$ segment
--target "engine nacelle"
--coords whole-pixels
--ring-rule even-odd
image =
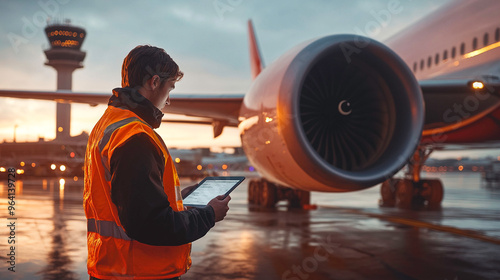
[[[304,190],[334,192],[352,191],[367,188],[386,180],[402,168],[413,154],[420,140],[424,121],[424,107],[421,89],[410,69],[392,50],[380,43],[365,37],[350,35],[333,35],[302,44],[290,50],[269,66],[258,76],[249,92],[245,96],[240,115],[240,129],[242,145],[251,163],[268,180],[281,185]]]

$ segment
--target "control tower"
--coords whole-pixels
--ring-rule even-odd
[[[57,90],[72,90],[72,74],[75,69],[83,68],[83,63],[86,53],[80,50],[82,44],[86,35],[86,31],[82,28],[70,25],[70,21],[66,19],[64,23],[49,23],[45,29],[45,32],[50,44],[50,48],[44,51],[48,61],[44,64],[54,68],[57,72]],[[67,103],[61,103],[57,102],[56,133],[55,141],[66,140],[70,138],[71,105]]]

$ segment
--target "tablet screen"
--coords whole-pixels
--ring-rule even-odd
[[[214,198],[219,195],[224,195],[236,185],[243,180],[240,179],[206,179],[193,191],[182,201],[186,205],[206,205]]]

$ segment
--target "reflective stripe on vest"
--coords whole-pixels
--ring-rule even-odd
[[[118,239],[122,239],[127,241],[131,241],[132,239],[127,235],[123,229],[114,222],[112,221],[105,221],[92,219],[88,219],[87,222],[87,231],[97,233],[102,236],[118,238]]]
[[[111,137],[115,130],[132,122],[140,122],[148,126],[150,125],[148,124],[136,117],[130,117],[111,124],[107,126],[103,133],[103,135],[98,145],[101,156],[102,165],[104,169],[105,173],[105,178],[107,182],[111,181],[111,174],[109,170],[109,168],[107,164],[108,158],[104,156],[102,156],[102,152],[105,147],[108,143]]]

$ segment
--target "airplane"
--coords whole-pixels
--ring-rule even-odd
[[[268,66],[264,67],[252,22],[248,21],[251,74],[254,82],[247,94],[225,95],[171,95],[171,105],[163,109],[167,113],[203,118],[195,123],[212,123],[215,137],[219,136],[225,127],[238,127],[243,148],[250,162],[263,177],[249,182],[249,203],[273,208],[279,200],[288,200],[291,207],[302,207],[310,204],[310,191],[329,192],[345,192],[362,190],[381,183],[381,205],[408,208],[417,204],[432,208],[440,208],[444,191],[440,179],[422,179],[420,175],[424,162],[433,151],[500,147],[500,22],[496,13],[500,8],[500,1],[453,1],[386,41],[386,45],[360,35],[333,35],[307,41],[292,48]],[[70,103],[107,104],[110,94],[89,93],[10,90],[0,90],[0,96],[5,97],[38,99]],[[406,165],[407,169],[403,178],[393,177]]]

